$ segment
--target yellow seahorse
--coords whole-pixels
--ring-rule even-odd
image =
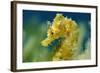
[[[79,30],[78,26],[76,22],[70,18],[65,17],[61,14],[57,13],[59,14],[56,14],[56,16],[53,21],[51,26],[49,26],[49,28],[47,32],[47,38],[45,39],[41,42],[42,46],[48,47],[46,46],[49,46],[55,39],[64,38],[60,40],[60,45],[56,47],[56,50],[52,58],[53,61],[65,60],[69,60],[73,59],[73,58],[75,54],[74,51],[78,48],[76,48],[79,42],[77,41],[79,41],[78,38],[79,34]]]

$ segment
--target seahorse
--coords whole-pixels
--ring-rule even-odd
[[[64,17],[62,14],[58,13],[57,13],[52,23],[49,27],[47,31],[47,38],[42,41],[41,40],[41,45],[45,47],[49,46],[53,41],[58,40],[59,40],[59,45],[56,45],[54,55],[53,53],[52,59],[53,61],[68,60],[72,60],[75,55],[75,52],[78,48],[77,47],[79,43],[79,38],[78,40],[79,34],[80,34],[78,25],[75,21],[70,18]]]

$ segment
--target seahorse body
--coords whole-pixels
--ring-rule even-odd
[[[74,53],[77,48],[76,48],[79,42],[78,43],[79,39],[78,41],[79,34],[79,30],[78,26],[76,22],[70,18],[65,17],[61,14],[56,14],[56,15],[55,19],[54,19],[52,24],[48,30],[47,33],[47,38],[40,43],[44,46],[47,46],[51,43],[56,39],[61,38],[60,41],[60,42],[59,46],[56,46],[56,50],[52,58],[53,61],[65,60],[69,60],[73,59],[73,58],[75,54]]]

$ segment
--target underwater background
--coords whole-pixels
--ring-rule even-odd
[[[47,61],[51,61],[52,54],[53,52],[53,48],[51,47],[44,47],[41,45],[41,41],[45,38],[46,38],[47,34],[47,30],[49,25],[47,24],[50,24],[53,20],[55,17],[57,13],[59,13],[63,14],[64,17],[66,17],[70,18],[75,21],[76,21],[76,22],[80,27],[82,35],[81,38],[82,36],[81,41],[80,49],[79,53],[82,55],[79,55],[76,59],[80,60],[83,59],[90,59],[90,48],[89,44],[90,46],[91,32],[91,14],[89,13],[69,12],[48,11],[43,11],[27,10],[23,10],[23,38],[22,36],[23,40],[23,62],[36,62]]]

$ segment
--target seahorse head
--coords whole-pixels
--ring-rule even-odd
[[[47,31],[47,38],[41,42],[43,46],[47,46],[53,41],[56,39],[58,39],[60,36],[61,38],[63,26],[62,23],[64,20],[64,16],[61,14],[56,14],[56,15],[52,23],[49,27]]]
[[[40,43],[44,46],[47,46],[53,42],[55,40],[60,38],[65,37],[68,35],[70,35],[68,34],[75,30],[76,26],[76,23],[74,21],[63,16],[63,15],[59,13],[57,14],[56,15],[52,23],[49,27],[47,31],[47,38]]]

